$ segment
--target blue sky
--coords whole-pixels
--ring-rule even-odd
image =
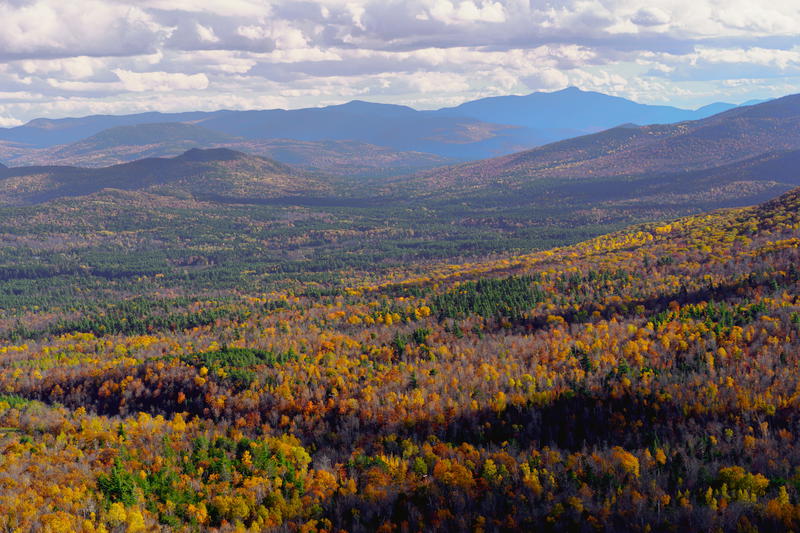
[[[253,0],[0,0],[0,126],[12,126],[37,117],[77,116],[95,113],[296,107],[324,105],[356,99],[405,104],[420,108],[436,108],[486,96],[556,90],[570,86],[622,96],[641,102],[696,107],[715,101],[739,102],[800,92],[800,1],[792,0],[390,0],[257,1]]]

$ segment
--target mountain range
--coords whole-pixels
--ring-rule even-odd
[[[554,92],[538,92],[523,96],[508,95],[485,98],[467,102],[455,107],[439,109],[437,113],[445,115],[454,115],[473,118],[483,121],[506,124],[533,129],[554,140],[558,136],[571,137],[585,133],[591,133],[611,128],[624,123],[646,124],[669,123],[699,119],[737,107],[733,104],[720,102],[710,104],[694,110],[681,109],[672,106],[640,104],[627,99],[590,91],[583,91],[574,87]],[[753,101],[743,105],[749,105],[760,102]]]
[[[376,171],[383,159],[389,167],[405,154],[409,170],[422,161],[433,167],[447,160],[418,153],[401,153],[353,141],[309,141],[277,140],[251,141],[194,124],[171,123],[119,126],[50,152],[58,161],[92,157],[96,164],[165,153],[170,157],[147,157],[130,162],[88,169],[67,165],[41,165],[0,169],[0,202],[9,205],[33,204],[70,196],[83,196],[110,188],[230,202],[277,201],[299,204],[351,205],[355,200],[366,206],[389,208],[411,204],[446,211],[459,204],[486,211],[477,224],[515,211],[527,223],[573,220],[640,220],[713,208],[749,204],[772,197],[800,184],[800,172],[795,171],[800,155],[800,94],[753,105],[732,108],[707,118],[673,124],[642,126],[629,124],[508,155],[387,178]],[[345,152],[362,161],[360,171],[348,164]],[[340,172],[320,172],[326,166],[339,165]],[[188,148],[195,143],[216,146],[208,149]],[[278,154],[278,160],[252,153]],[[315,157],[318,166],[309,168]]]
[[[229,111],[174,113],[147,113],[118,116],[97,115],[79,118],[53,119],[36,119],[22,126],[0,129],[0,160],[14,165],[59,163],[92,166],[130,161],[141,156],[173,156],[190,147],[204,148],[224,146],[270,156],[277,150],[288,151],[288,158],[305,167],[320,171],[334,171],[348,165],[358,167],[365,153],[364,173],[394,174],[441,165],[458,160],[465,161],[505,155],[556,141],[629,123],[641,124],[670,123],[703,118],[737,106],[720,102],[694,110],[639,104],[622,98],[570,88],[560,91],[517,96],[492,97],[434,111],[418,110],[404,106],[355,101],[341,105],[293,110]],[[308,155],[320,152],[328,154],[327,158]]]
[[[16,166],[33,165],[72,165],[86,167],[100,167],[128,162],[147,157],[174,157],[192,148],[226,148],[279,160],[308,171],[358,176],[408,173],[453,163],[457,160],[420,152],[404,152],[356,141],[337,140],[327,141],[301,141],[289,139],[250,140],[222,133],[191,123],[169,122],[118,126],[108,129],[74,143],[45,148],[0,145],[0,154],[5,150],[6,158]]]
[[[800,184],[800,173],[792,163],[800,146],[800,95],[791,95],[755,105],[734,108],[700,120],[661,125],[639,126],[628,124],[590,135],[581,136],[501,157],[478,161],[429,172],[422,176],[400,179],[407,185],[421,188],[471,191],[478,187],[519,189],[529,186],[532,182],[619,179],[629,189],[639,181],[678,191],[678,186],[694,190],[706,185],[711,178],[716,178],[715,185],[736,180],[765,181],[776,180],[791,185]]]

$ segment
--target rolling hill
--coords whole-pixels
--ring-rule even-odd
[[[28,153],[23,153],[10,161],[18,165],[69,165],[89,167],[108,166],[150,157],[163,157],[179,155],[192,148],[208,148],[237,142],[234,137],[190,124],[168,122],[121,126],[105,130],[75,143],[44,149],[32,150]]]
[[[116,127],[142,124],[174,122],[188,123],[208,117],[214,113],[201,112],[173,113],[148,112],[144,113],[125,115],[94,115],[83,117],[54,119],[42,118],[34,119],[23,125],[10,128],[0,128],[0,139],[34,148],[39,148],[74,143],[108,129]]]
[[[275,161],[222,148],[207,151],[193,150],[173,158],[150,158],[92,170],[61,166],[41,166],[1,170],[0,191],[6,204],[38,203],[64,196],[82,196],[107,188],[191,195],[221,201],[256,202],[275,199],[304,206],[358,206],[374,223],[385,224],[389,212],[406,221],[405,209],[420,208],[434,228],[435,224],[467,224],[464,236],[470,243],[481,231],[490,231],[499,250],[513,243],[556,242],[543,234],[552,230],[564,240],[639,221],[683,215],[714,208],[752,204],[774,196],[800,184],[800,176],[795,171],[800,145],[800,96],[791,96],[761,104],[733,109],[708,118],[671,125],[643,126],[627,125],[507,156],[439,169],[407,177],[385,179],[376,175],[379,163],[386,159],[386,166],[397,168],[403,154],[368,150],[362,143],[343,141],[241,140],[194,124],[126,126],[100,133],[91,140],[100,152],[124,154],[126,139],[158,139],[164,150],[181,150],[186,142],[224,141],[249,152],[264,151],[285,161],[323,168],[340,168],[336,179],[290,168]],[[349,161],[363,158],[362,168],[375,179],[359,177]],[[383,110],[390,115],[406,116],[410,110],[397,106]],[[410,154],[406,166],[419,162],[420,154]],[[387,211],[377,215],[369,210],[380,206]]]
[[[735,173],[715,169],[768,154],[800,149],[800,95],[792,95],[764,103],[732,109],[704,119],[668,125],[639,126],[625,125],[598,133],[574,138],[502,157],[465,164],[426,174],[422,180],[426,187],[470,190],[501,185],[512,188],[523,187],[535,181],[595,179],[599,178],[654,179],[667,183],[688,173],[698,180],[706,170],[709,175],[731,180]],[[780,176],[790,184],[798,184],[798,177],[793,174],[789,166]],[[750,173],[751,179],[770,180],[769,176]],[[772,170],[780,164],[773,162]]]
[[[453,163],[455,161],[432,154],[417,152],[404,152],[356,141],[303,141],[284,139],[250,140],[225,134],[191,123],[168,122],[140,124],[114,127],[72,144],[43,148],[25,148],[12,144],[0,144],[0,157],[14,166],[62,165],[88,167],[100,167],[129,162],[148,157],[174,157],[192,148],[217,148],[222,147],[278,160],[309,171],[340,175],[371,176],[394,175],[422,170]]]
[[[248,141],[227,145],[232,148],[271,158],[310,172],[317,172],[335,176],[363,178],[370,177],[379,178],[417,172],[455,163],[456,160],[431,153],[411,151],[403,151],[358,141],[339,140],[302,141],[291,139],[268,139],[260,141]]]
[[[0,169],[0,201],[7,205],[38,203],[62,197],[88,195],[106,188],[129,190],[145,190],[167,192],[172,194],[207,195],[235,198],[269,198],[329,190],[329,185],[296,171],[285,165],[263,157],[253,156],[227,149],[220,148],[206,150],[192,149],[175,158],[148,158],[129,163],[94,169],[63,166],[22,167]]]

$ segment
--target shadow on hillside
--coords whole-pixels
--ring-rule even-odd
[[[754,290],[775,291],[792,285],[800,281],[800,271],[793,264],[783,270],[772,272],[753,272],[745,279],[738,282],[706,287],[689,292],[685,288],[666,294],[627,302],[623,305],[609,305],[598,311],[602,319],[608,320],[615,316],[626,318],[636,318],[635,309],[640,306],[644,308],[649,318],[669,309],[670,303],[675,302],[681,306],[704,302],[731,303],[739,300],[744,301],[742,289]],[[547,317],[542,314],[526,319],[512,320],[513,325],[526,331],[531,331],[548,327]],[[592,322],[586,311],[576,311],[572,308],[558,312],[568,324]],[[498,323],[491,326],[490,331],[500,331],[503,327]]]

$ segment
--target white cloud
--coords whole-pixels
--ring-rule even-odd
[[[224,50],[205,50],[201,51],[183,52],[173,57],[171,60],[175,67],[180,70],[187,69],[195,69],[199,67],[206,72],[216,72],[230,74],[243,74],[249,72],[259,61],[249,55],[245,56],[236,51]]]
[[[84,55],[109,55],[138,53],[151,49],[169,32],[168,28],[157,23],[152,16],[135,5],[126,5],[100,0],[87,0],[63,2],[52,0],[38,0],[33,2],[11,3],[0,3],[0,17],[4,28],[0,35],[0,57],[32,57],[55,56],[66,57]]]
[[[351,19],[355,27],[364,31],[366,28],[364,24],[364,16],[366,12],[366,8],[362,5],[360,5],[354,2],[346,4],[346,6],[351,15]]]
[[[196,23],[195,27],[198,37],[202,42],[209,43],[216,43],[220,41],[219,37],[217,37],[212,27],[201,25],[203,24]]]
[[[757,47],[746,49],[730,49],[708,48],[698,48],[697,53],[690,56],[692,62],[706,61],[712,63],[745,64],[751,64],[769,66],[774,66],[780,69],[785,69],[791,66],[800,66],[800,47],[796,47],[790,50],[779,50]]]
[[[4,128],[8,128],[22,125],[24,123],[21,120],[9,117],[0,116],[0,127]]]
[[[276,63],[293,63],[308,62],[331,61],[339,61],[343,57],[333,51],[316,48],[297,48],[299,49],[276,50],[260,57],[266,61]]]
[[[266,28],[260,26],[250,25],[243,25],[245,26],[240,26],[236,29],[237,34],[251,40],[259,40],[269,38],[269,33]]]
[[[637,25],[650,27],[659,26],[666,24],[670,21],[670,16],[667,12],[657,7],[644,7],[635,12],[630,21]]]
[[[16,63],[20,70],[26,74],[45,75],[57,74],[68,79],[77,80],[88,78],[93,76],[97,70],[102,69],[105,63],[102,59],[83,56],[48,60],[34,59],[24,60]]]
[[[42,97],[31,92],[21,91],[0,91],[0,100],[12,100],[10,101],[19,100],[23,101],[30,100],[34,100]]]
[[[112,71],[116,74],[126,90],[133,92],[164,92],[186,90],[203,90],[209,87],[209,81],[206,75],[202,73],[191,75],[181,73],[153,72],[139,73],[121,69],[116,69]]]
[[[454,24],[466,22],[480,22],[501,23],[506,21],[505,7],[500,2],[464,0],[433,0],[432,4],[422,13],[422,20],[433,19],[449,24]]]
[[[308,47],[308,40],[301,30],[292,26],[289,22],[277,20],[265,25],[247,25],[239,26],[236,30],[237,34],[250,40],[256,41],[268,39],[274,41],[278,49],[300,49]]]
[[[612,94],[624,94],[629,84],[629,80],[625,77],[619,74],[606,72],[594,72],[587,70],[578,69],[570,73],[570,83],[585,90],[590,90]]]
[[[42,114],[78,114],[83,110],[155,108],[165,102],[186,109],[211,101],[230,108],[222,94],[249,107],[269,104],[296,107],[343,101],[352,98],[411,103],[427,107],[493,94],[558,89],[571,84],[653,102],[699,105],[713,100],[761,98],[800,90],[800,4],[795,0],[537,0],[0,0],[0,116],[23,120]]]
[[[464,76],[456,74],[433,72],[417,72],[409,81],[409,86],[416,91],[421,93],[452,92],[461,92],[469,89],[469,84]]]
[[[271,15],[271,7],[269,2],[253,0],[140,0],[136,3],[142,7],[160,10],[196,13],[207,13],[225,17],[265,17]]]
[[[531,90],[553,90],[562,89],[570,85],[570,77],[562,71],[551,68],[546,68],[533,73],[526,77],[525,81]]]
[[[800,11],[796,2],[777,1],[768,3],[764,2],[755,3],[741,0],[733,0],[719,6],[717,13],[718,20],[727,27],[748,32],[776,34],[797,32],[797,16]],[[786,15],[793,10],[794,17]]]
[[[82,92],[118,92],[125,89],[124,84],[117,82],[96,82],[74,81],[66,81],[48,77],[47,82],[51,87],[67,91]]]
[[[309,44],[303,32],[289,23],[284,21],[280,21],[273,23],[269,36],[275,40],[277,49],[300,49],[307,48]]]

